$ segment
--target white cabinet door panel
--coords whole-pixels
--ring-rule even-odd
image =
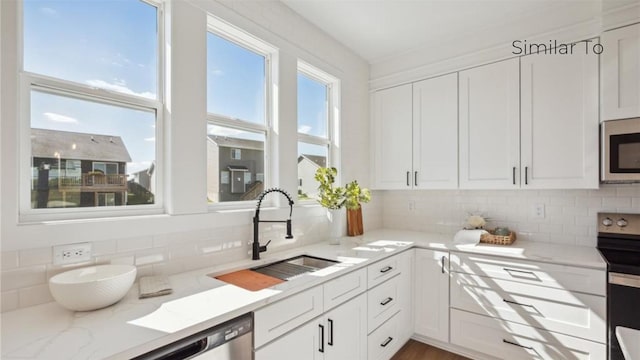
[[[581,51],[570,55],[555,56],[543,55],[529,55],[521,58],[521,175],[523,188],[599,188],[598,133],[598,56],[592,53],[586,55]]]
[[[604,51],[601,56],[602,96],[602,120],[630,118],[640,116],[640,23],[629,26],[605,32],[601,36]]]
[[[513,174],[519,171],[519,139],[520,135],[519,120],[519,59],[515,58],[459,72],[459,100],[460,188],[464,189],[509,188],[519,187],[519,179]]]
[[[420,335],[445,342],[449,342],[449,279],[448,262],[449,254],[446,252],[437,251],[426,249],[416,249],[415,266],[415,271],[414,275],[415,283],[415,303],[414,301],[415,333]]]
[[[312,321],[304,325],[268,344],[255,352],[255,360],[271,360],[294,359],[324,360],[323,353],[319,351],[321,350],[320,337],[320,333],[322,329],[316,321]]]
[[[413,88],[413,182],[414,188],[425,189],[455,189],[458,185],[458,86],[457,73],[447,75],[414,83]]]
[[[410,84],[378,91],[373,94],[372,108],[373,116],[373,137],[371,145],[374,153],[374,186],[378,189],[411,189],[412,155],[412,85]]]
[[[366,294],[362,294],[357,297],[331,311],[325,315],[325,360],[339,360],[344,359],[363,360],[367,360],[367,309]]]

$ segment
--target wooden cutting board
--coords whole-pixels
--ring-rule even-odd
[[[242,270],[214,277],[217,279],[243,288],[252,291],[256,291],[271,287],[286,281],[266,275],[248,269],[246,270]]]

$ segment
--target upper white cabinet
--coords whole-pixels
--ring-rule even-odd
[[[460,177],[460,188],[468,189],[509,188],[519,187],[519,139],[520,135],[519,120],[519,59],[515,58],[459,72],[459,95]]]
[[[372,108],[373,118],[373,141],[372,146],[374,150],[374,187],[378,189],[406,189],[411,188],[412,158],[412,85],[410,84],[378,91],[373,94]]]
[[[586,54],[582,51],[577,51],[572,55],[529,55],[521,58],[521,176],[520,185],[524,188],[597,188],[599,184],[598,135],[598,56],[592,53]]]
[[[458,129],[457,116],[457,73],[443,76],[393,88],[378,91],[373,95],[374,173],[374,184],[377,189],[454,189],[458,186],[457,151],[457,133]]]
[[[602,98],[602,120],[618,119],[636,117],[640,117],[640,24],[637,24],[602,33],[601,40],[604,50],[601,56]]]
[[[414,83],[413,88],[413,188],[426,189],[455,189],[458,185],[458,121],[457,106],[458,84],[457,73],[447,75]]]

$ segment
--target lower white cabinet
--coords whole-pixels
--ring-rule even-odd
[[[255,360],[307,359],[318,360],[367,359],[367,333],[366,329],[367,313],[366,295],[362,294],[357,297],[328,312],[322,316],[303,325],[259,349],[255,351]]]
[[[415,333],[418,335],[438,340],[444,342],[449,342],[449,253],[447,252],[424,249],[415,249],[415,269],[414,273],[415,283],[415,299],[414,303]]]
[[[529,360],[533,359],[558,360],[601,360],[606,359],[606,345],[574,337],[547,331],[490,317],[475,314],[451,308],[451,343],[460,346],[491,355],[500,359],[511,360]]]
[[[403,325],[399,323],[399,314],[396,314],[384,323],[368,336],[368,359],[373,360],[389,360],[393,355],[404,343],[398,336],[400,327]]]

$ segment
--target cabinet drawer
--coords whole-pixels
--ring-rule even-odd
[[[324,298],[324,310],[326,311],[354,297],[363,292],[367,289],[366,273],[366,269],[364,268],[340,277],[327,283],[323,286]]]
[[[546,359],[551,360],[599,360],[606,359],[606,345],[599,343],[538,329],[528,326],[489,317],[474,314],[463,311],[451,309],[451,343],[478,351],[501,359],[516,360]]]
[[[368,345],[368,359],[373,360],[386,360],[392,357],[396,350],[400,348],[399,340],[396,335],[399,333],[398,316],[394,316],[369,335],[367,339]]]
[[[399,277],[396,277],[368,291],[368,332],[371,332],[397,312],[399,299]]]
[[[398,260],[398,256],[393,256],[368,266],[367,271],[368,284],[368,288],[371,288],[398,274],[399,273]]]
[[[606,344],[606,297],[570,292],[565,290],[548,288],[511,281],[458,273],[453,273],[451,280],[451,306],[458,309],[498,318],[579,337]]]
[[[254,312],[254,346],[257,348],[277,337],[323,313],[323,304],[322,287],[319,286],[292,296],[260,309]]]
[[[606,271],[602,270],[520,260],[508,259],[479,255],[465,254],[452,252],[450,260],[451,271],[472,274],[494,278],[516,281],[524,283],[587,293],[604,296],[606,292]]]

